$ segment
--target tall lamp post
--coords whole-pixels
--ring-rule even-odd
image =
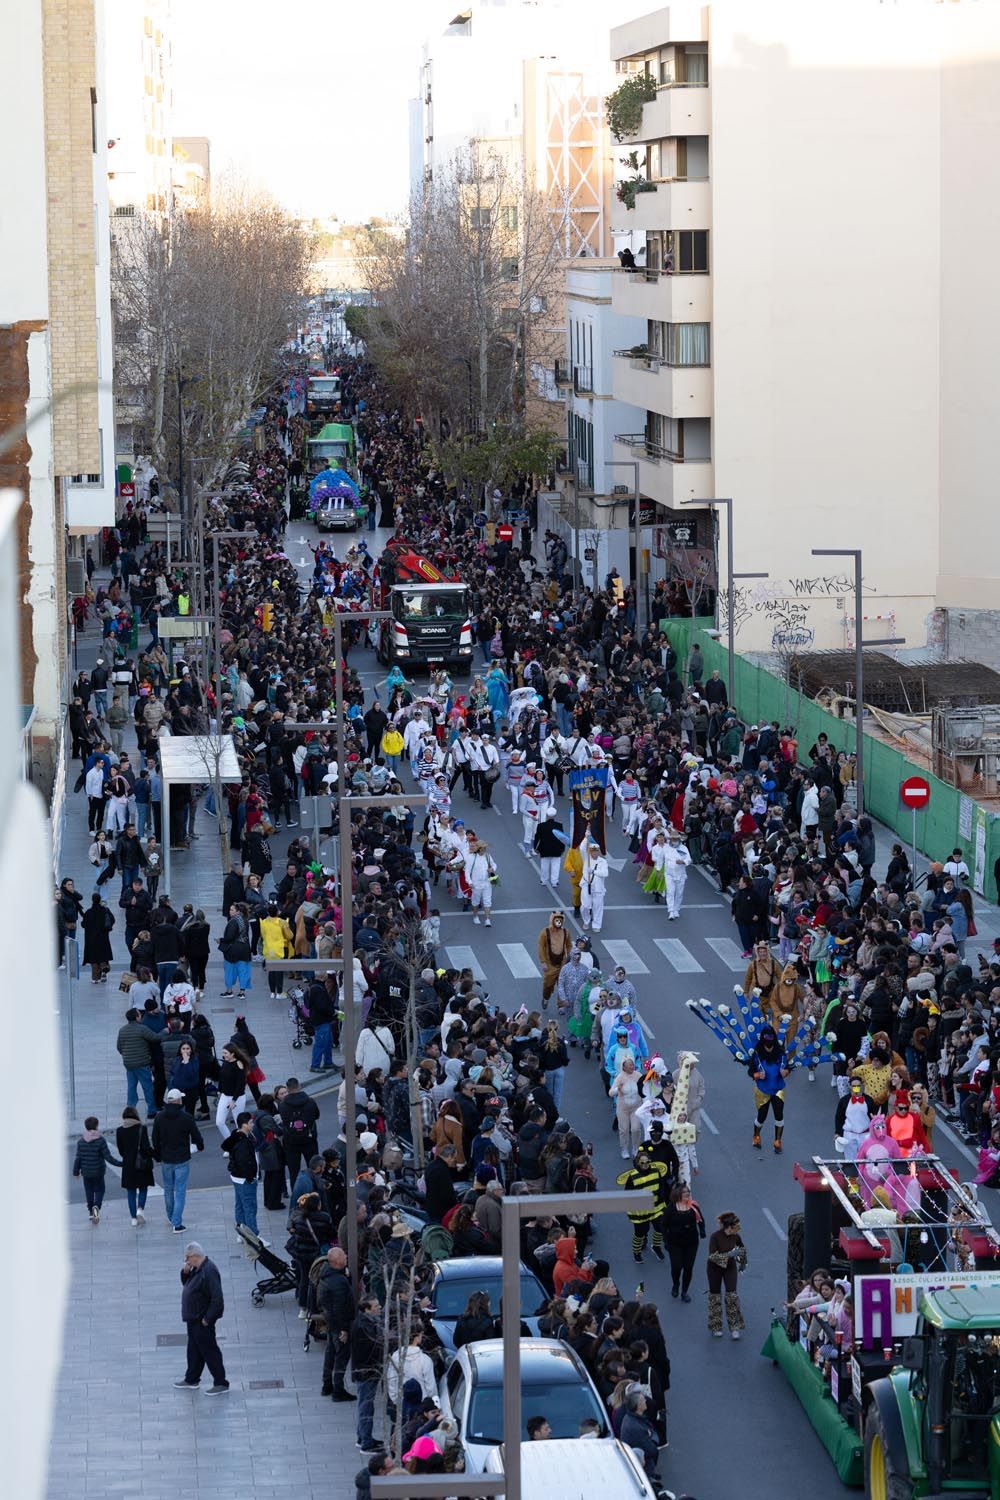
[[[726,509],[727,549],[727,627],[728,671],[727,696],[730,705],[735,705],[735,580],[740,579],[763,579],[770,575],[766,572],[734,572],[733,503],[731,496],[708,499],[693,499],[681,500],[680,505]]]
[[[863,599],[862,550],[845,548],[811,548],[812,556],[853,557],[854,565],[855,644],[855,656],[856,810],[859,818],[864,810],[864,742],[863,719],[864,685],[864,647],[869,646],[896,645],[905,644],[905,638],[901,637],[872,639],[866,642],[863,638]]]
[[[641,505],[639,471],[639,462],[635,460],[604,460],[604,468],[625,468],[631,470],[633,479],[633,530],[632,541],[634,556],[634,572],[636,615],[636,634],[640,634],[642,627],[641,582]]]

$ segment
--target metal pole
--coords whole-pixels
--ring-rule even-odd
[[[634,509],[633,526],[634,575],[636,634],[640,634],[642,626],[641,619],[641,510],[638,461],[633,462],[633,505]]]
[[[64,958],[67,980],[67,1057],[70,1119],[75,1122],[77,1110],[75,1064],[75,1030],[74,1019],[75,985],[79,962],[79,946],[76,940],[67,936],[64,940]]]
[[[183,379],[179,366],[176,371],[177,387],[178,435],[178,496],[179,514],[183,517],[185,500],[184,477],[183,405],[182,401]],[[169,520],[168,522],[168,565],[169,563]]]
[[[725,506],[727,533],[727,613],[728,676],[727,695],[731,704],[735,699],[735,647],[734,550],[732,498],[719,502]]]
[[[855,588],[855,672],[856,706],[856,814],[860,818],[864,810],[863,738],[864,662],[862,577],[862,552],[859,548],[854,554]]]
[[[338,611],[334,616],[336,745],[338,772],[336,791],[338,810],[340,858],[340,888],[342,923],[342,969],[341,990],[344,1012],[341,1038],[344,1064],[346,1120],[347,1253],[349,1274],[356,1290],[360,1284],[357,1208],[357,1139],[355,1082],[357,1039],[353,963],[354,953],[353,930],[352,829],[349,800],[344,795],[345,767],[344,697],[345,675],[341,670],[343,651],[341,615]]]
[[[579,491],[577,478],[574,474],[573,483],[574,500],[573,507],[574,548],[573,597],[574,604],[578,602],[579,595],[580,575],[582,571],[580,556],[580,547],[579,543],[580,531],[579,506]]]
[[[521,1500],[521,1441],[522,1413],[520,1359],[520,1204],[517,1198],[505,1196],[501,1203],[502,1257],[502,1330],[504,1365],[503,1399],[504,1465],[506,1481],[505,1500]]]
[[[911,887],[915,889],[915,885],[917,874],[917,810],[915,804],[912,809],[912,848],[913,862],[911,878]]]
[[[312,803],[313,825],[313,834],[314,856],[316,863],[320,864],[320,842],[319,819],[319,797],[314,794],[311,799]]]

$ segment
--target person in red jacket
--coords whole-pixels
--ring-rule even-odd
[[[553,1286],[556,1297],[562,1297],[568,1284],[575,1282],[591,1283],[594,1278],[594,1264],[589,1258],[578,1264],[576,1260],[577,1244],[575,1237],[566,1236],[556,1241],[556,1261],[553,1271]]]
[[[904,1157],[909,1157],[913,1154],[928,1154],[930,1148],[920,1116],[911,1109],[909,1092],[901,1088],[895,1094],[895,1108],[887,1123],[888,1134],[897,1142]]]

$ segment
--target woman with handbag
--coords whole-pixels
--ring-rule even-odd
[[[121,1161],[121,1183],[126,1193],[132,1226],[136,1227],[145,1220],[144,1210],[149,1188],[154,1185],[153,1154],[146,1125],[142,1123],[135,1107],[127,1105],[122,1113],[122,1123],[116,1131],[116,1145]]]
[[[245,904],[232,904],[229,910],[229,919],[219,944],[224,960],[225,989],[221,992],[224,998],[233,996],[234,987],[238,987],[237,999],[244,1000],[246,991],[252,988],[251,952],[247,917]]]
[[[83,964],[90,964],[93,984],[106,983],[112,959],[110,933],[115,925],[115,917],[108,907],[104,905],[100,893],[95,891],[92,897],[91,906],[84,912],[81,922],[84,932]]]

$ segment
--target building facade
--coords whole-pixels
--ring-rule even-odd
[[[885,6],[869,0],[807,6],[764,0],[752,7],[671,5],[613,30],[611,53],[620,72],[643,71],[656,87],[633,140],[642,183],[631,208],[618,204],[613,225],[641,269],[614,276],[613,307],[644,322],[642,344],[615,364],[614,394],[644,410],[644,421],[614,447],[639,461],[643,492],[672,514],[686,498],[733,497],[737,570],[768,570],[768,580],[736,590],[737,644],[743,650],[853,645],[852,570],[811,556],[812,547],[863,548],[864,608],[874,634],[945,649],[961,637],[968,655],[1000,658],[997,564],[1000,521],[990,498],[1000,432],[991,357],[1000,331],[1000,295],[986,265],[997,227],[1000,171],[991,143],[1000,124],[1000,16],[996,7],[971,4]]]

